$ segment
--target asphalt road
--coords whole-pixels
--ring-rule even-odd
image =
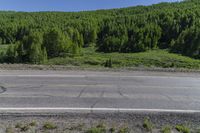
[[[38,109],[57,110],[55,109],[65,110],[69,109],[82,110],[94,109],[105,110],[117,110],[115,109],[132,111],[143,110],[180,111],[200,111],[200,74],[190,73],[176,73],[154,72],[102,72],[80,71],[7,71],[0,71],[0,110],[29,109]]]

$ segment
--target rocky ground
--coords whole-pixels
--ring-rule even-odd
[[[188,113],[184,114],[176,113],[74,113],[52,114],[4,114],[6,113],[0,115],[0,132],[3,133],[113,133],[143,133],[147,132],[160,133],[168,133],[172,132],[175,133],[182,132],[187,133],[191,132],[198,133],[198,129],[200,128],[200,113]],[[177,127],[177,125],[181,125],[181,132]]]

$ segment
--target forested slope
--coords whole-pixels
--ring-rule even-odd
[[[30,13],[24,12],[14,12],[0,11],[0,45],[7,44],[11,44],[7,52],[2,53],[5,62],[22,62],[41,63],[48,59],[62,56],[62,57],[78,55],[80,54],[82,47],[88,47],[94,44],[98,51],[107,53],[114,52],[127,53],[140,52],[155,49],[168,49],[172,52],[177,53],[195,58],[200,58],[200,0],[186,0],[182,2],[168,3],[162,3],[150,6],[141,6],[118,9],[81,12],[34,12]]]

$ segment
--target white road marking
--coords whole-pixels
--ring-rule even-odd
[[[0,111],[39,111],[37,112],[42,111],[40,112],[45,111],[67,111],[65,112],[70,111],[88,111],[93,112],[97,111],[110,112],[163,112],[168,113],[166,112],[171,113],[200,113],[200,110],[183,110],[167,109],[141,109],[125,108],[44,108],[38,107],[40,108],[0,108]]]

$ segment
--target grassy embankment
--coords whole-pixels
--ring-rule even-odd
[[[65,58],[57,58],[51,59],[45,64],[52,65],[70,65],[74,66],[91,67],[104,67],[106,61],[110,59],[112,60],[112,67],[116,68],[133,67],[149,67],[156,68],[154,67],[167,68],[179,68],[196,69],[200,69],[200,60],[198,60],[183,56],[171,53],[170,53],[166,50],[154,50],[145,52],[137,53],[101,53],[95,52],[95,48],[86,48],[88,49],[83,49],[82,56],[71,58],[67,57]]]
[[[106,60],[107,61],[111,59],[113,68],[127,68],[131,67],[154,68],[177,68],[196,69],[200,69],[200,60],[194,59],[176,54],[170,53],[166,50],[153,50],[145,52],[137,53],[103,53],[95,52],[95,48],[89,47],[91,48],[85,48],[82,50],[82,54],[80,56],[72,57],[61,57],[50,59],[44,64],[47,65],[59,65],[76,66],[86,68],[101,68],[105,67]],[[7,45],[0,45],[0,54],[2,51],[6,51],[7,47]]]

